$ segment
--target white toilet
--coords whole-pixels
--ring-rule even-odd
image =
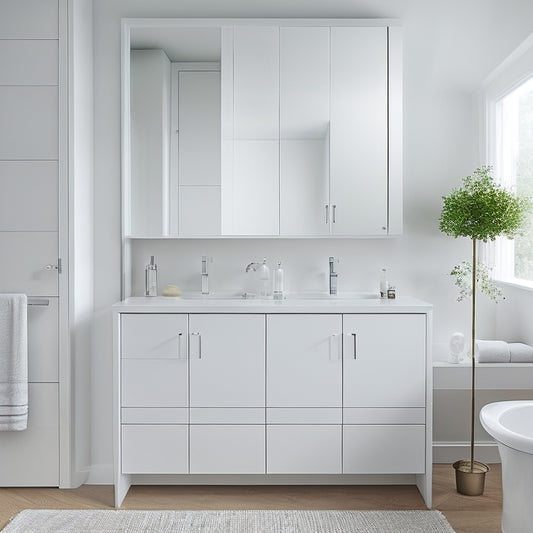
[[[533,530],[533,399],[522,401],[507,401],[491,403],[483,407],[480,413],[481,424],[485,429],[497,442],[502,464],[503,509],[502,522],[502,533],[524,533]]]

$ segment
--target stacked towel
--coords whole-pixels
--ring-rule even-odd
[[[509,343],[510,357],[510,362],[533,362],[533,347],[522,343]]]
[[[6,431],[23,430],[27,428],[28,404],[27,339],[27,299],[25,294],[0,294],[0,431]]]
[[[533,347],[522,343],[508,343],[504,341],[492,340],[476,340],[475,347],[475,352],[478,362],[483,363],[512,363],[533,362]]]
[[[478,362],[482,363],[510,363],[510,351],[508,343],[504,341],[494,340],[476,340],[475,345],[475,352]]]

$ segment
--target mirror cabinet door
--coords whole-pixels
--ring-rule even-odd
[[[388,162],[387,29],[382,27],[332,27],[331,32],[331,90],[330,201],[332,213],[332,233],[336,235],[387,235],[388,185]]]
[[[329,234],[329,155],[330,73],[330,27],[281,27],[280,32],[280,234],[300,236]]]
[[[262,26],[257,27],[235,26],[234,31],[233,68],[234,121],[233,126],[234,135],[233,154],[233,225],[228,233],[236,235],[279,235],[279,31],[278,27]]]

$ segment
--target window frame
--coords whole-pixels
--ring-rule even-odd
[[[498,113],[497,108],[498,102],[529,80],[533,78],[533,34],[531,34],[517,49],[494,70],[482,85],[479,93],[480,125],[480,159],[482,164],[493,166],[496,179],[499,173],[495,162],[498,149],[496,140],[498,124]],[[509,285],[533,291],[533,281],[514,277],[514,270],[508,261],[504,261],[503,257],[514,256],[514,242],[503,238],[499,238],[494,242],[490,242],[483,245],[481,251],[481,258],[488,266],[493,268],[493,276],[496,282],[503,285]],[[504,181],[503,186],[509,186]]]

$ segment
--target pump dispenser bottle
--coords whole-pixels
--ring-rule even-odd
[[[284,282],[284,272],[281,266],[281,262],[277,262],[277,267],[274,273],[274,277],[273,300],[283,300]]]
[[[154,261],[154,256],[151,256],[150,262],[145,268],[145,296],[157,296],[157,266]]]

